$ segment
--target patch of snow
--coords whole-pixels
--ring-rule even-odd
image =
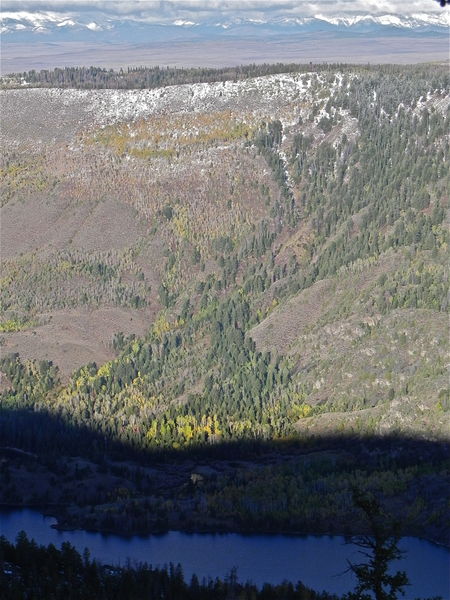
[[[62,20],[67,20],[71,15],[67,13],[58,13],[50,11],[39,11],[33,12],[24,10],[22,11],[3,11],[0,16],[0,21],[15,21],[24,22],[29,26],[39,28],[51,23],[57,24]]]
[[[413,29],[430,26],[444,27],[450,25],[450,16],[447,10],[440,13],[433,14],[419,13],[408,15],[402,15],[388,14],[375,16],[367,14],[363,15],[345,16],[331,16],[320,14],[315,15],[315,19],[321,21],[337,26],[351,27],[362,23],[379,25],[400,28]]]
[[[71,27],[76,25],[76,22],[71,19],[67,19],[63,21],[62,21],[55,26],[59,27]]]
[[[86,28],[92,31],[101,31],[103,28],[101,26],[94,22],[89,22],[91,23],[86,24]]]
[[[88,110],[96,122],[104,125],[122,121],[135,120],[159,113],[179,113],[223,110],[236,102],[244,106],[253,105],[257,110],[267,110],[278,104],[301,100],[311,97],[311,72],[302,74],[280,74],[265,76],[238,82],[229,81],[225,82],[205,83],[179,85],[150,90],[75,90],[37,89],[33,92],[44,95],[61,94],[65,103],[87,101]]]
[[[287,186],[291,191],[293,190],[295,185],[293,181],[287,168],[288,162],[287,156],[285,152],[280,150],[279,152],[279,156],[281,159],[283,163]]]
[[[192,21],[188,21],[180,19],[176,19],[172,24],[176,26],[180,26],[189,27],[197,25],[198,24]]]

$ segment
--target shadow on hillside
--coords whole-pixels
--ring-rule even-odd
[[[18,450],[41,456],[78,456],[98,462],[106,458],[116,460],[129,460],[148,465],[154,462],[176,462],[188,460],[204,461],[213,460],[256,460],[263,463],[270,457],[330,450],[346,451],[367,460],[383,458],[387,468],[392,460],[398,466],[412,464],[425,460],[430,461],[441,460],[448,456],[450,444],[444,440],[429,440],[396,434],[354,436],[342,434],[275,440],[261,440],[248,438],[226,442],[204,444],[181,449],[163,448],[159,449],[139,448],[132,443],[118,440],[83,424],[70,424],[61,417],[43,411],[0,409],[0,455],[18,454]]]
[[[59,416],[28,410],[0,409],[0,478],[5,483],[0,499],[4,506],[46,506],[62,528],[76,528],[125,535],[165,532],[170,529],[189,531],[236,531],[247,533],[357,534],[366,532],[366,526],[351,505],[351,489],[372,491],[399,522],[407,535],[427,538],[448,545],[445,462],[449,454],[449,443],[396,435],[359,437],[346,435],[324,436],[315,438],[265,441],[247,439],[180,449],[140,449],[97,432],[84,425],[70,425]],[[300,498],[301,509],[292,503],[292,497]]]

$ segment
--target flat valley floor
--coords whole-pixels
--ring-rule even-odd
[[[31,44],[9,43],[5,40],[1,43],[1,73],[22,72],[32,69],[36,70],[68,66],[91,65],[93,55],[97,66],[109,68],[118,68],[132,65],[186,67],[219,67],[253,63],[259,64],[280,62],[315,63],[327,62],[365,64],[385,64],[389,63],[406,64],[447,61],[449,42],[447,35],[433,35],[403,34],[376,36],[353,35],[346,37],[326,33],[322,34],[313,33],[300,36],[274,37],[267,40],[253,39],[238,39],[152,43],[151,39],[147,44],[115,44],[80,42],[40,42]]]

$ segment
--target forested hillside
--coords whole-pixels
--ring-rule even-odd
[[[445,485],[445,459],[430,450],[420,470],[413,452],[402,458],[393,450],[389,464],[378,460],[375,450],[363,478],[359,464],[340,454],[338,438],[400,436],[443,443],[448,435],[450,400],[446,366],[448,359],[448,176],[449,80],[446,66],[430,65],[413,67],[327,67],[310,73],[289,66],[288,73],[254,77],[205,72],[207,82],[145,90],[102,90],[16,89],[3,91],[3,216],[1,312],[2,369],[0,429],[5,444],[38,454],[87,455],[76,443],[81,435],[97,437],[88,458],[97,463],[104,448],[121,448],[140,456],[144,452],[221,454],[224,442],[243,449],[262,442],[268,453],[316,439],[327,454],[312,469],[333,495],[340,486],[328,479],[338,464],[344,484],[340,499],[333,498],[320,516],[304,497],[304,511],[265,498],[263,480],[276,480],[283,485],[308,489],[301,460],[282,471],[274,459],[269,472],[249,470],[245,481],[226,471],[220,480],[229,499],[226,511],[219,501],[215,478],[204,491],[180,489],[178,513],[195,510],[182,499],[192,493],[206,497],[208,519],[255,522],[272,519],[274,528],[308,528],[306,514],[313,514],[318,529],[331,527],[333,511],[345,515],[351,484],[366,477],[385,495],[418,498],[418,481],[425,476],[437,487]],[[429,497],[417,505],[412,521],[426,514],[431,529],[445,522],[445,509]],[[56,72],[38,84],[91,87],[86,73],[76,81],[69,72]],[[149,497],[149,487],[125,481],[124,497]],[[47,417],[53,432],[51,445],[33,419]],[[172,514],[162,500],[156,500],[164,522]],[[120,78],[126,88],[132,76]]]
[[[277,63],[279,64],[257,64],[218,69],[210,68],[131,67],[117,71],[98,67],[69,67],[38,71],[34,70],[22,73],[14,73],[4,76],[1,80],[0,85],[4,88],[11,88],[26,85],[33,87],[69,88],[80,89],[152,89],[171,85],[188,84],[202,82],[235,81],[277,73],[307,71],[311,69],[305,65]],[[330,70],[327,65],[317,65],[317,70]]]

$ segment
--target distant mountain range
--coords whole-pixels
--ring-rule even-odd
[[[77,41],[88,40],[92,41],[144,43],[143,42],[226,38],[258,38],[262,36],[305,35],[318,32],[327,32],[346,35],[396,33],[416,34],[417,33],[447,35],[450,22],[449,11],[433,14],[420,13],[407,16],[394,14],[376,15],[327,16],[318,14],[312,17],[299,18],[295,17],[286,17],[263,20],[237,18],[224,21],[208,21],[200,22],[178,19],[170,23],[153,23],[128,19],[120,20],[111,18],[102,13],[89,13],[89,19],[53,12],[4,12],[0,18],[0,30],[8,42],[25,42],[38,39],[49,41]]]

